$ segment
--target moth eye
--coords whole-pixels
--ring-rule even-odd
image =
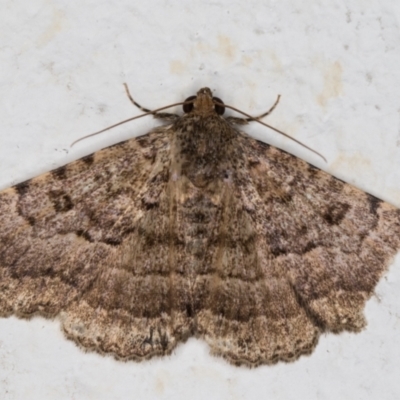
[[[220,104],[215,104],[215,110],[217,114],[222,115],[223,115],[225,111],[225,107],[223,105],[223,103],[224,104],[222,100],[216,97],[213,97],[213,101],[216,102],[220,103]]]
[[[183,111],[186,113],[188,113],[193,110],[193,101],[192,103],[186,104],[183,105]],[[197,96],[190,96],[184,101],[186,102],[191,101],[197,98],[195,97]]]

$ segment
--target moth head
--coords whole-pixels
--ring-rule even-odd
[[[203,114],[213,113],[215,112],[219,115],[223,115],[225,110],[222,100],[216,97],[212,96],[212,93],[210,89],[206,87],[199,90],[196,96],[192,96],[188,97],[185,101],[186,104],[183,105],[183,110],[185,113],[189,113],[193,111]]]

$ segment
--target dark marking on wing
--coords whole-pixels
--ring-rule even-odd
[[[77,236],[81,237],[87,241],[92,243],[93,242],[95,241],[93,239],[87,231],[82,230],[78,230],[76,233]]]
[[[369,203],[371,213],[376,214],[377,210],[379,206],[382,202],[383,201],[379,199],[372,195],[368,194],[367,195],[367,199]]]
[[[93,164],[94,160],[94,154],[92,154],[94,153],[90,154],[80,159],[82,161],[86,164],[89,165]]]
[[[49,192],[49,196],[53,204],[54,208],[56,212],[66,212],[72,209],[74,206],[73,202],[70,196],[62,190],[54,190]]]
[[[117,246],[121,244],[122,240],[117,238],[104,238],[106,239],[102,240],[103,243],[113,246]]]
[[[66,170],[67,170],[66,166],[63,166],[51,171],[51,173],[54,177],[55,178],[59,180],[62,180],[66,178]]]
[[[24,196],[29,190],[31,180],[30,179],[15,185],[16,192],[17,191],[20,196]]]
[[[331,205],[327,207],[326,211],[322,215],[324,219],[328,224],[333,225],[337,225],[342,221],[350,207],[350,205],[349,204],[337,202],[337,203]]]
[[[28,216],[27,219],[28,223],[32,226],[34,226],[36,222],[35,218],[32,216]]]

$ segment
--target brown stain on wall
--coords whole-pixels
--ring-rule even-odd
[[[218,46],[216,50],[219,54],[221,54],[229,61],[233,60],[235,55],[235,47],[232,43],[230,38],[228,37],[223,35],[219,35],[218,40]]]
[[[325,107],[329,99],[337,97],[342,93],[343,89],[342,77],[343,73],[343,69],[340,63],[336,61],[326,69],[324,76],[324,84],[323,88],[321,92],[317,97],[318,104]]]
[[[228,36],[222,35],[217,36],[217,42],[213,41],[213,43],[202,41],[197,42],[189,51],[186,57],[179,59],[172,60],[170,63],[170,72],[179,75],[185,72],[189,68],[194,60],[201,54],[203,59],[207,59],[211,56],[222,58],[225,63],[231,64],[237,56],[237,47]],[[251,64],[253,60],[249,57],[242,57],[243,62],[247,65]]]
[[[65,20],[63,12],[53,6],[52,3],[48,3],[49,7],[53,8],[52,16],[47,27],[39,37],[37,41],[37,46],[42,47],[53,40],[53,39],[58,33],[62,31],[65,23]]]
[[[184,73],[185,69],[185,65],[182,61],[178,60],[172,60],[170,63],[170,72],[174,74],[178,74]]]

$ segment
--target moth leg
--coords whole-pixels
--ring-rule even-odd
[[[228,122],[235,124],[244,125],[251,121],[257,120],[265,117],[271,113],[275,109],[278,104],[280,99],[280,95],[278,95],[277,99],[274,104],[269,110],[262,114],[253,118],[245,118],[231,117],[227,117]]]
[[[175,120],[179,117],[177,114],[169,113],[160,113],[154,112],[153,114],[154,118],[166,120]],[[132,103],[134,105],[142,111],[148,113],[153,111],[142,106],[133,99],[129,91],[129,89],[126,83],[124,83],[125,90],[127,95],[129,99]]]

